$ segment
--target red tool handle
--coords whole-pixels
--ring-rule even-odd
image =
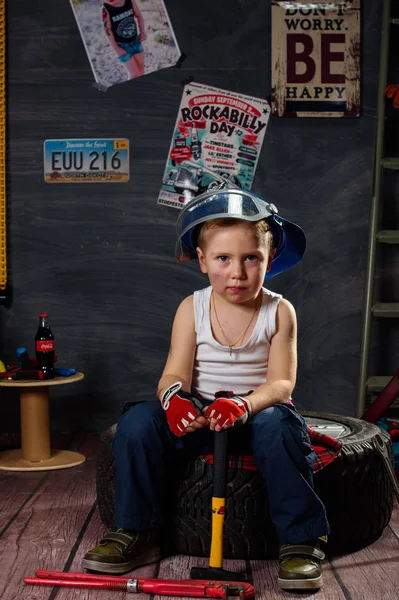
[[[199,585],[191,585],[191,580],[185,584],[179,581],[163,580],[142,580],[138,583],[137,592],[141,592],[171,596],[181,596],[202,598],[205,597],[225,599],[227,597],[226,590],[218,587],[208,586],[203,582]],[[85,588],[132,591],[127,589],[127,580],[121,580],[117,581],[108,579],[107,577],[103,580],[74,579],[43,578],[24,578],[25,584],[31,584],[55,586]]]
[[[177,580],[153,578],[143,578],[127,577],[104,575],[75,572],[63,572],[40,570],[36,570],[36,577],[39,578],[75,581],[114,581],[126,583],[133,580],[137,581],[139,587],[144,584],[150,584],[150,585],[162,583],[163,584],[190,584],[194,587],[204,587],[208,585],[216,585],[223,582],[212,582],[205,580],[193,580],[189,579],[183,580]]]
[[[118,582],[113,580],[109,581],[94,581],[59,579],[55,578],[51,579],[43,578],[24,578],[24,582],[27,584],[31,584],[66,587],[78,587],[103,589],[114,590],[126,590],[127,586],[126,582],[122,581]]]
[[[250,598],[254,596],[254,588],[249,582],[232,582],[197,580],[188,579],[184,580],[157,579],[145,578],[138,579],[115,576],[68,572],[61,572],[36,570],[36,578],[25,578],[25,584],[56,585],[68,587],[80,587],[115,590],[127,590],[128,582],[137,582],[137,592],[142,592],[162,595],[196,597],[226,598],[229,591],[235,590],[236,594],[244,598]]]

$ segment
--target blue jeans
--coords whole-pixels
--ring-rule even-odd
[[[305,419],[293,408],[286,404],[277,404],[258,413],[245,426],[229,429],[229,452],[253,454],[257,468],[266,484],[269,506],[269,514],[275,528],[280,544],[300,542],[325,535],[330,532],[324,506],[313,488],[313,474],[314,452],[310,445]],[[151,529],[161,522],[163,498],[167,495],[170,469],[201,454],[213,453],[213,434],[207,427],[179,438],[170,431],[165,414],[158,400],[149,402],[127,403],[118,422],[117,430],[113,442],[113,451],[116,465],[115,488],[116,513],[115,526],[140,531]]]
[[[143,47],[138,37],[135,41],[127,43],[118,43],[118,46],[124,50],[125,50],[126,54],[119,56],[118,59],[121,63],[126,62],[131,59],[134,55],[139,54],[143,52]]]

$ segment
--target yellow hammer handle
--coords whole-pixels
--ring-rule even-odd
[[[209,567],[222,568],[223,560],[223,534],[224,526],[225,504],[225,498],[212,497],[212,536],[211,545]]]

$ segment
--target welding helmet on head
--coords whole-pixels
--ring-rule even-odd
[[[266,219],[271,228],[276,249],[271,268],[264,278],[268,279],[286,270],[300,261],[304,254],[306,246],[306,238],[302,229],[297,225],[280,217],[274,204],[269,203],[256,194],[250,191],[230,186],[224,189],[216,189],[208,191],[194,198],[183,207],[177,221],[176,260],[182,262],[197,258],[196,248],[199,226],[208,220],[222,218],[232,218],[253,222]]]

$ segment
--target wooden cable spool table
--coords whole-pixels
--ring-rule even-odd
[[[21,426],[21,448],[0,452],[0,470],[25,471],[54,470],[77,466],[85,461],[85,456],[79,453],[67,450],[51,449],[50,434],[49,386],[70,384],[84,379],[84,373],[79,372],[74,375],[45,380],[23,380],[17,381],[4,379],[0,379],[0,387],[9,388],[19,388],[20,398]]]

